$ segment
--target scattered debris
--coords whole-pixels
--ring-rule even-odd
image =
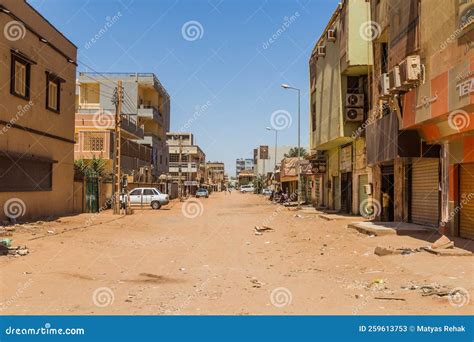
[[[377,246],[374,251],[374,255],[375,254],[379,256],[394,255],[405,255],[420,252],[424,249],[422,248],[400,248],[386,247]]]
[[[454,242],[444,235],[442,235],[439,239],[434,242],[431,246],[432,249],[443,249],[454,248]]]
[[[294,217],[299,218],[303,218],[305,217],[299,214],[295,214]]]
[[[263,232],[270,231],[274,231],[274,229],[270,227],[266,226],[255,226],[255,228],[254,228],[256,232]]]
[[[422,247],[423,250],[436,255],[439,256],[472,256],[472,252],[459,248],[452,248],[454,247],[448,248],[440,248],[434,249],[430,247]]]
[[[51,230],[46,231],[50,234],[54,234],[56,233],[52,230]]]
[[[387,300],[402,301],[406,301],[406,299],[405,298],[391,297],[374,297],[374,299],[381,300]]]
[[[261,282],[258,279],[254,278],[253,277],[250,281],[253,285],[252,287],[256,288],[260,288],[265,284]]]
[[[0,247],[0,255],[7,255],[24,256],[28,254],[30,252],[29,251],[26,246],[9,247],[2,245]]]
[[[12,239],[6,238],[0,240],[0,245],[4,247],[11,247],[11,245]]]
[[[255,235],[259,236],[264,234],[262,233],[264,232],[270,232],[274,231],[274,229],[270,227],[266,226],[256,226],[254,227]]]

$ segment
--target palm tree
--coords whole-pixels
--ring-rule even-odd
[[[298,157],[298,147],[294,147],[290,149],[289,152],[284,154],[284,156],[285,158]],[[307,156],[308,154],[306,150],[302,147],[300,147],[300,154],[303,158]]]

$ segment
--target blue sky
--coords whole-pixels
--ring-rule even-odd
[[[252,149],[259,145],[273,145],[274,133],[264,128],[271,125],[272,112],[287,111],[292,118],[282,123],[285,128],[279,131],[279,144],[297,145],[297,92],[281,89],[280,83],[287,83],[302,89],[301,110],[301,145],[308,146],[308,117],[308,60],[312,49],[338,2],[333,0],[167,0],[28,0],[32,5],[79,47],[78,60],[100,72],[154,72],[171,95],[171,130],[178,130],[187,123],[197,142],[205,152],[208,160],[226,162],[226,172],[233,176],[235,172],[235,158],[252,156]],[[97,41],[86,47],[87,43],[106,26],[108,21],[113,23]],[[88,71],[83,64],[79,64],[78,71]],[[196,109],[207,104],[206,108],[195,115]],[[183,26],[190,28],[183,33]]]

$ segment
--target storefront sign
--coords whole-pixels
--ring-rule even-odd
[[[470,94],[474,92],[474,78],[470,78],[470,79],[464,81],[456,85],[456,90],[457,88],[458,92],[459,97],[462,97]]]

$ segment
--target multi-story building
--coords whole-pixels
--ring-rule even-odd
[[[315,205],[350,213],[358,214],[367,196],[365,189],[371,178],[370,168],[366,166],[365,137],[360,128],[368,117],[369,101],[369,88],[368,75],[372,65],[372,42],[364,37],[364,25],[370,22],[370,4],[364,0],[345,0],[338,5],[313,49],[309,63],[310,77],[310,159],[317,173],[313,176],[312,189],[312,201]]]
[[[374,20],[380,29],[380,33],[374,41],[374,93],[373,122],[367,129],[367,147],[369,163],[374,164],[374,198],[381,202],[385,193],[391,199],[390,206],[382,206],[381,218],[416,223],[431,226],[435,228],[446,227],[445,232],[468,238],[474,238],[474,141],[473,91],[474,53],[472,49],[473,29],[472,3],[467,1],[418,0],[394,1],[372,1],[371,7]]]
[[[99,157],[106,160],[106,172],[110,174],[113,170],[115,130],[115,110],[106,109],[100,108],[100,93],[92,91],[94,86],[89,83],[81,83],[78,80],[76,90],[75,140],[74,159],[91,159],[94,157]],[[125,174],[131,176],[132,180],[143,182],[151,182],[151,176],[152,148],[146,145],[142,145],[136,142],[136,141],[144,138],[143,125],[139,126],[137,120],[137,114],[123,114],[121,117],[121,171]]]
[[[172,132],[167,134],[167,141],[169,152],[169,156],[170,160],[169,165],[169,172],[174,182],[180,182],[183,186],[182,190],[190,194],[194,194],[199,187],[206,182],[206,169],[205,154],[198,145],[194,145],[194,137],[192,133],[176,133]]]
[[[220,191],[224,190],[224,186],[226,181],[225,174],[225,164],[222,162],[209,162],[209,160],[206,164],[207,176],[207,184],[215,191]]]
[[[150,73],[104,73],[80,72],[78,79],[78,89],[76,101],[77,113],[80,119],[85,115],[96,115],[94,124],[99,127],[113,125],[113,120],[107,115],[115,112],[114,93],[118,81],[122,81],[123,94],[122,112],[124,116],[123,125],[131,126],[124,130],[132,135],[126,133],[126,138],[151,149],[150,157],[143,158],[148,150],[141,147],[136,149],[136,144],[130,144],[130,151],[136,154],[130,157],[138,161],[136,165],[151,162],[151,173],[155,181],[162,174],[168,172],[168,149],[166,143],[166,135],[170,127],[170,99],[168,93],[154,74]],[[137,125],[139,130],[134,130]]]
[[[254,167],[254,164],[253,159],[249,158],[243,159],[245,158],[239,158],[237,159],[236,160],[236,177],[237,175],[237,178],[241,171],[245,170],[248,171],[253,171]]]
[[[3,207],[0,211],[0,219],[29,219],[35,217],[62,215],[73,211],[74,143],[74,95],[77,47],[70,41],[46,19],[25,1],[13,0],[2,0],[0,6],[0,25],[3,29],[0,38],[0,78],[3,85],[0,89],[1,102],[0,107],[0,203]]]

